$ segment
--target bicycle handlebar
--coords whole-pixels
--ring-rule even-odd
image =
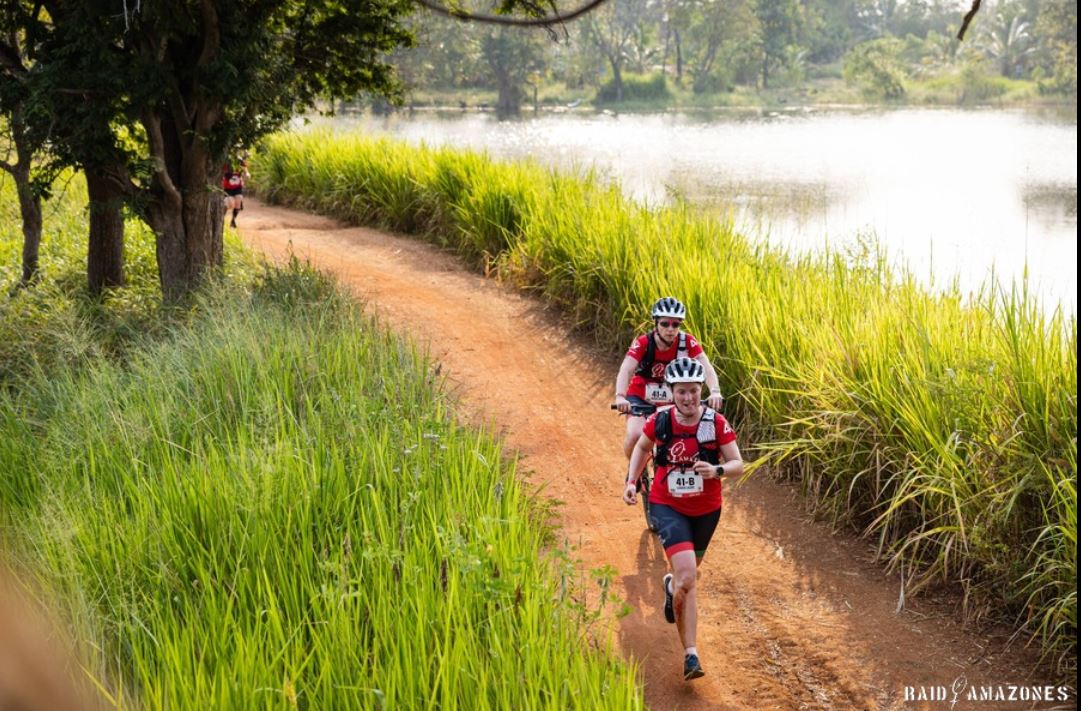
[[[657,408],[631,404],[629,414],[636,416],[649,416]],[[618,410],[617,404],[611,404],[609,409]]]
[[[653,413],[658,408],[654,407],[631,404],[629,414],[636,416],[647,416]],[[614,403],[610,405],[610,409],[614,410],[618,410],[618,406]]]

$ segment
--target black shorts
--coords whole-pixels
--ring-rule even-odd
[[[680,513],[668,505],[653,503],[650,507],[650,514],[668,558],[674,554],[686,550],[693,550],[699,560],[703,557],[717,527],[721,513],[720,508],[713,512],[698,516],[690,516]]]
[[[228,188],[224,190],[227,196],[235,197],[236,196],[243,196],[243,187],[239,188]]]

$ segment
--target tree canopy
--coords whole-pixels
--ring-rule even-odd
[[[99,170],[157,234],[159,270],[166,299],[175,300],[187,293],[208,267],[221,263],[221,207],[212,187],[229,152],[283,126],[293,115],[312,108],[320,97],[351,96],[363,90],[393,97],[399,87],[387,56],[393,48],[412,45],[413,36],[402,20],[414,8],[410,0],[189,0],[182,2],[103,0],[22,0],[6,6],[6,36],[0,45],[8,87],[17,86],[27,115],[54,162]],[[22,41],[30,51],[18,53],[14,40]]]

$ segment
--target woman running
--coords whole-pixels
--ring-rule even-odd
[[[719,521],[722,505],[722,477],[742,475],[744,466],[734,432],[725,417],[700,401],[706,371],[699,361],[684,357],[673,361],[665,368],[665,379],[672,391],[674,405],[659,410],[646,420],[641,435],[631,454],[623,499],[629,506],[636,503],[639,478],[651,454],[656,464],[656,476],[650,493],[651,513],[671,568],[663,578],[665,619],[675,624],[685,652],[683,670],[684,680],[691,680],[704,675],[696,648],[697,606],[696,590],[697,572]]]

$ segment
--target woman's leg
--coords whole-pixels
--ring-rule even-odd
[[[696,646],[697,612],[696,584],[697,580],[697,558],[694,550],[683,550],[673,554],[670,559],[673,572],[672,586],[673,590],[673,606],[675,613],[676,624],[681,643],[685,649]]]
[[[627,415],[626,420],[626,428],[625,437],[623,445],[625,455],[629,461],[634,448],[641,436],[645,418],[640,416]]]

